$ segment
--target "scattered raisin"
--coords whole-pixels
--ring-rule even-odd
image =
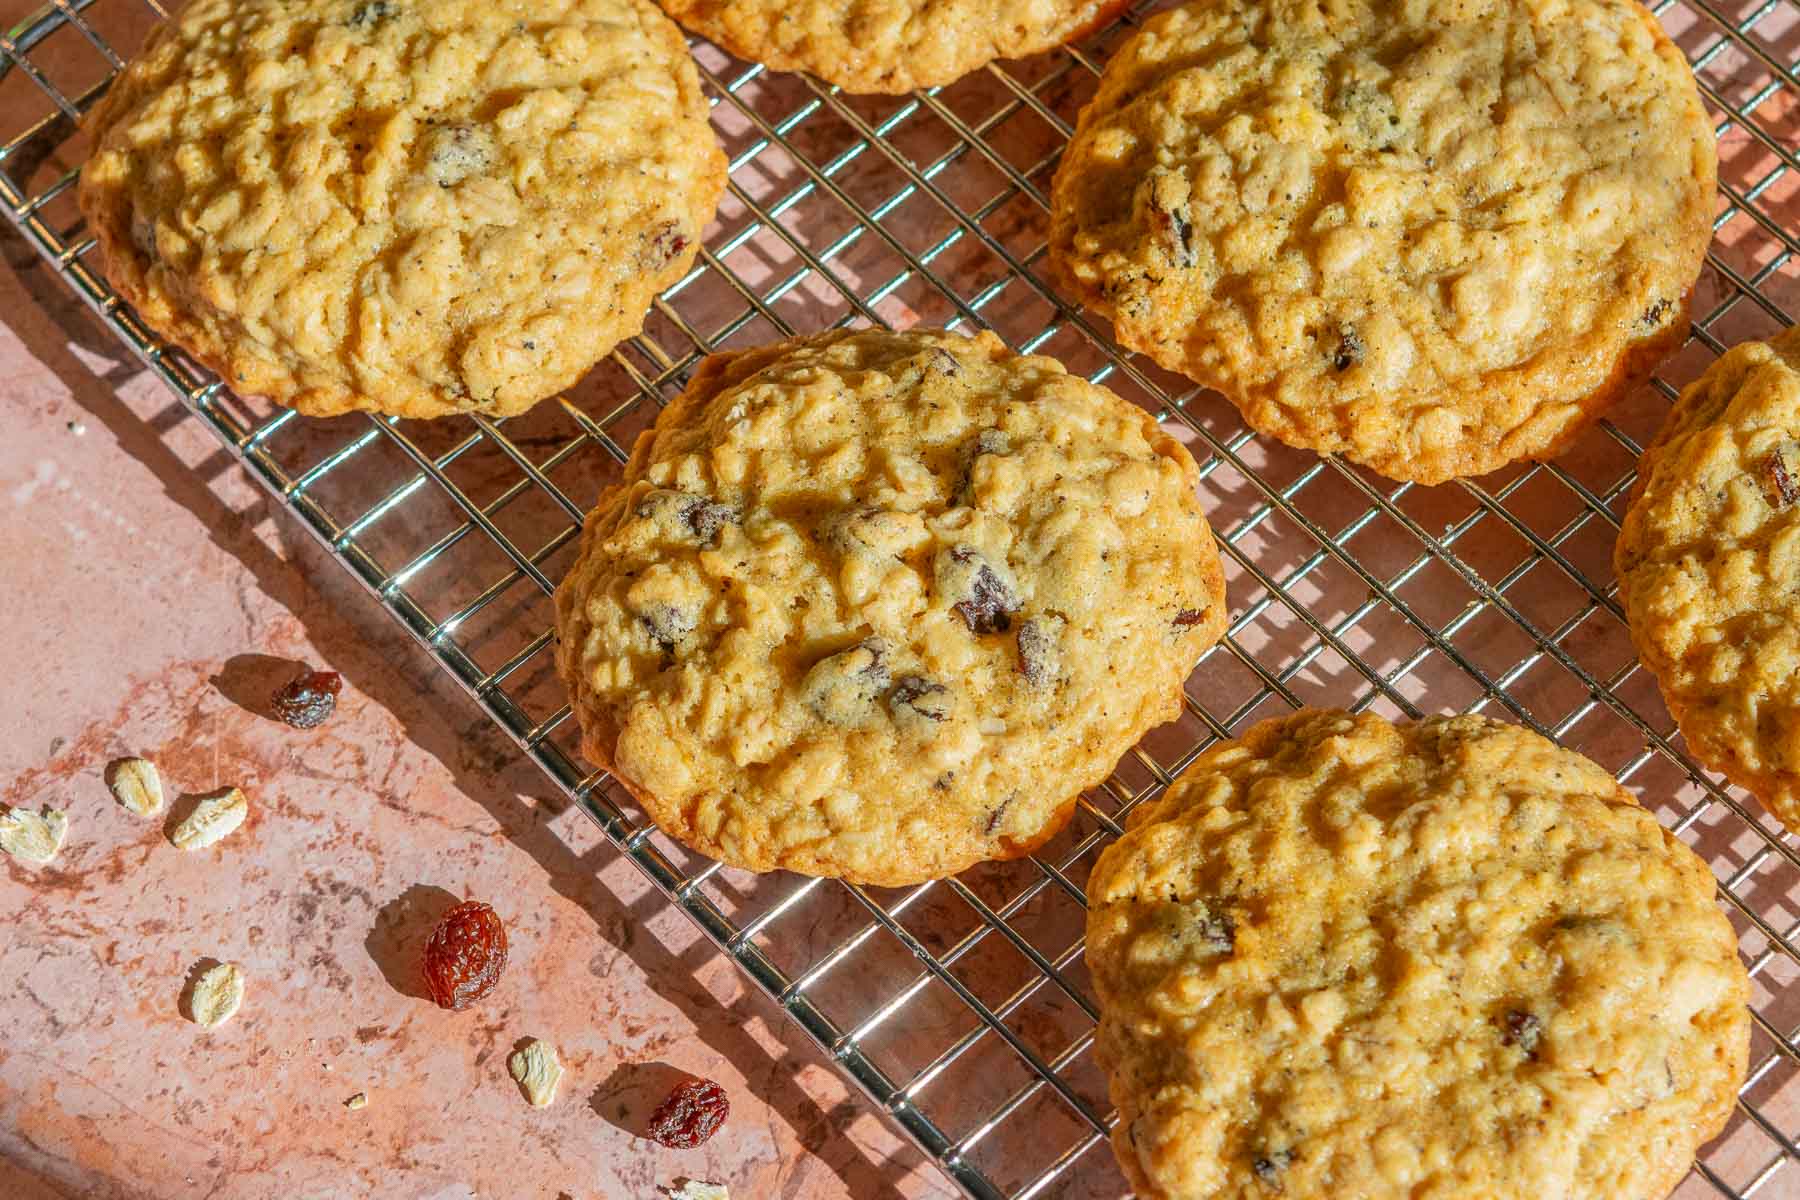
[[[348,23],[351,28],[360,28],[378,25],[393,15],[397,6],[388,0],[368,0],[356,4],[351,13]]]
[[[651,1116],[649,1128],[650,1136],[663,1146],[673,1149],[690,1149],[700,1146],[710,1139],[729,1114],[730,1105],[727,1095],[718,1084],[705,1080],[688,1080],[677,1086]]]
[[[1255,1159],[1252,1164],[1252,1170],[1259,1181],[1266,1187],[1278,1191],[1282,1188],[1281,1175],[1292,1162],[1292,1152],[1287,1150],[1269,1152]]]
[[[1340,331],[1340,341],[1332,359],[1334,368],[1341,372],[1361,363],[1366,353],[1366,348],[1357,330],[1350,326],[1343,326]]]
[[[1155,226],[1161,248],[1168,259],[1179,268],[1193,268],[1199,261],[1191,210],[1192,188],[1183,171],[1159,167],[1151,171],[1145,181],[1145,195],[1150,216]]]
[[[888,642],[878,637],[872,637],[857,645],[822,659],[808,671],[801,684],[801,696],[807,706],[822,719],[836,725],[856,728],[874,715],[873,703],[889,687]]]
[[[1538,1017],[1527,1011],[1513,1010],[1506,1013],[1504,1020],[1504,1032],[1502,1036],[1502,1044],[1510,1046],[1517,1045],[1527,1058],[1534,1060],[1542,1032],[1542,1023]]]
[[[1043,687],[1055,681],[1060,669],[1060,632],[1065,622],[1056,617],[1037,617],[1022,622],[1017,635],[1017,644],[1020,657],[1019,671],[1028,683],[1035,687]]]
[[[304,729],[316,728],[333,714],[342,685],[341,675],[331,671],[305,671],[274,694],[272,704],[274,715],[288,726]]]
[[[444,915],[426,943],[422,975],[429,994],[441,1008],[463,1010],[490,992],[499,980],[507,961],[507,937],[501,920],[489,905],[473,900],[461,902]]]
[[[659,489],[649,493],[639,502],[635,512],[639,518],[656,521],[678,537],[683,532],[689,533],[703,543],[711,543],[724,525],[737,523],[741,518],[740,510],[733,506],[719,503],[681,491]]]
[[[1800,499],[1800,489],[1786,465],[1782,451],[1778,449],[1769,455],[1765,469],[1767,477],[1767,490],[1771,505],[1778,508],[1790,506]]]
[[[1206,947],[1216,953],[1224,954],[1232,952],[1235,947],[1235,920],[1227,913],[1220,913],[1216,915],[1209,915],[1196,923],[1195,932]]]
[[[1198,264],[1198,256],[1195,251],[1193,226],[1185,210],[1181,208],[1166,209],[1153,203],[1151,211],[1163,234],[1163,238],[1171,260],[1180,268],[1190,268]]]
[[[896,715],[912,715],[934,722],[941,722],[949,716],[952,708],[952,699],[946,686],[917,675],[907,675],[899,679],[889,697],[890,704],[896,707]],[[908,710],[908,714],[899,714],[900,707]]]
[[[969,546],[956,546],[948,554],[951,562],[962,568],[963,585],[959,590],[962,598],[953,603],[953,608],[965,621],[973,633],[988,634],[1007,631],[1011,626],[1010,614],[1021,608],[1021,601],[999,574]]]
[[[668,220],[647,236],[644,257],[652,267],[666,266],[676,260],[690,246],[690,240],[682,231],[678,223]]]
[[[724,525],[737,523],[740,518],[739,512],[735,507],[704,500],[697,500],[682,512],[683,521],[699,540],[710,544]]]
[[[980,457],[992,455],[1006,455],[1011,453],[1010,438],[1002,431],[995,428],[981,431],[963,452],[963,468],[954,499],[958,504],[971,504],[973,497],[973,477],[975,464]]]
[[[1672,302],[1665,298],[1660,298],[1650,305],[1640,317],[1638,323],[1641,329],[1648,331],[1659,326],[1672,307]]]
[[[883,510],[871,507],[832,512],[819,523],[818,536],[820,540],[846,555],[875,553],[875,545],[871,539],[876,535],[886,514]]]
[[[653,640],[668,654],[673,654],[681,643],[691,635],[697,624],[694,614],[667,603],[653,604],[639,617]]]
[[[1178,628],[1191,628],[1203,622],[1207,615],[1208,609],[1185,609],[1178,612],[1172,623]]]
[[[985,835],[991,837],[996,834],[1008,810],[1018,797],[1018,791],[1010,793],[992,813],[988,820],[984,829]]]

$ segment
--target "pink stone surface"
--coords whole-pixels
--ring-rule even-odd
[[[224,455],[160,384],[137,373],[14,238],[2,238],[0,360],[9,430],[0,443],[0,571],[3,575],[0,802],[67,809],[71,833],[60,857],[46,868],[0,858],[0,1197],[478,1196],[648,1197],[680,1176],[719,1180],[744,1197],[948,1196],[942,1177],[865,1109],[794,1030],[592,828],[442,674]],[[462,895],[489,899],[507,920],[513,953],[499,989],[470,1011],[448,1014],[421,998],[416,959],[433,917]],[[718,1079],[734,1100],[730,1122],[704,1149],[670,1152],[636,1134],[681,1071]],[[255,712],[291,659],[342,671],[347,687],[334,719],[314,731],[291,730]],[[185,797],[236,784],[251,797],[248,823],[216,848],[184,855],[165,836]],[[242,964],[248,997],[234,1021],[206,1032],[183,1018],[178,1003],[193,968],[211,958]],[[103,777],[107,762],[134,753],[157,762],[173,805],[159,820],[138,819],[113,801]],[[555,1106],[531,1110],[506,1072],[507,1054],[528,1036],[556,1043],[567,1071]],[[361,1112],[342,1107],[356,1091],[370,1098]]]
[[[0,714],[0,803],[67,810],[70,837],[50,867],[0,860],[0,1196],[15,1200],[55,1197],[552,1197],[650,1200],[659,1185],[690,1177],[728,1183],[734,1197],[946,1197],[952,1190],[940,1174],[856,1097],[797,1029],[676,913],[344,573],[221,452],[217,444],[10,233],[0,234],[0,378],[8,431],[0,441]],[[493,902],[509,927],[512,960],[496,992],[465,1013],[436,1010],[417,983],[418,952],[436,914],[465,894]],[[651,1109],[686,1072],[719,1080],[733,1099],[730,1121],[705,1148],[671,1152],[639,1136]],[[297,661],[341,671],[347,684],[335,718],[314,731],[291,730],[261,715],[268,692]],[[216,848],[184,855],[165,836],[192,796],[238,784],[251,798],[248,823]],[[183,1017],[179,1001],[195,968],[214,959],[242,964],[248,996],[234,1021],[207,1032]],[[531,1036],[556,1044],[567,1072],[554,1107],[530,1109],[506,1071],[507,1054]],[[145,755],[159,766],[172,807],[154,821],[134,817],[111,798],[103,772],[123,755]],[[36,6],[5,0],[0,29]]]
[[[955,1192],[641,876],[155,380],[144,373],[17,236],[0,231],[0,387],[9,424],[0,444],[0,804],[67,809],[70,840],[51,867],[0,862],[0,1197],[648,1197],[680,1177],[726,1181],[735,1197],[948,1197]],[[842,890],[722,871],[704,894],[744,922],[802,892],[754,945],[795,976],[833,947],[850,947],[807,993],[843,1029],[904,1000],[903,1016],[873,1026],[862,1046],[953,1137],[971,1137],[998,1110],[1010,1114],[968,1158],[1011,1188],[1071,1155],[1044,1198],[1117,1200],[1125,1187],[1103,1144],[1022,1062],[1034,1054],[1094,1113],[1108,1109],[1083,1010],[1077,892],[1092,861],[1090,810],[1048,850],[1061,890],[1029,863],[990,864],[916,894],[876,894],[895,932]],[[1784,933],[1800,903],[1800,870],[1661,755],[1642,759],[1644,737],[1493,607],[1432,645],[1389,605],[1347,621],[1370,594],[1364,579],[1317,556],[1318,543],[1232,464],[1210,459],[1202,491],[1215,527],[1234,538],[1227,566],[1233,612],[1253,614],[1190,680],[1189,695],[1241,724],[1286,708],[1246,660],[1274,672],[1299,702],[1344,705],[1368,694],[1372,671],[1422,711],[1502,710],[1446,652],[1499,679],[1530,715],[1615,771],[1711,862],[1735,895]],[[765,284],[803,271],[796,240],[818,252],[909,181],[872,152],[823,190],[805,170],[856,151],[854,118],[877,125],[906,100],[854,100],[793,130],[794,149],[754,152],[763,131],[727,102],[714,115],[745,196],[784,215],[720,253],[738,277]],[[1517,576],[1507,600],[1656,728],[1674,733],[1622,627],[1498,519],[1454,544],[1459,561],[1490,580]],[[776,319],[810,330],[846,316],[841,280],[893,325],[956,320],[956,306],[874,237],[861,237],[769,304]],[[1725,1188],[1800,1195],[1779,1141],[1800,1136],[1800,1070],[1759,1030],[1748,1102],[1704,1159]],[[469,1012],[444,1014],[421,997],[416,959],[435,916],[463,895],[489,900],[508,922],[512,961],[497,991]],[[1187,411],[1322,529],[1338,530],[1365,509],[1363,496],[1331,471],[1302,486],[1314,456],[1251,438],[1225,404],[1200,396]],[[986,161],[969,153],[933,179],[1011,253],[1035,265],[1047,221]],[[936,98],[1042,189],[1059,139],[1041,120],[992,117],[1011,93],[975,78]],[[731,1121],[703,1150],[667,1152],[635,1134],[671,1084],[689,1073],[718,1079],[733,1098]],[[301,662],[342,672],[347,686],[336,716],[318,730],[292,731],[263,716],[267,693]],[[1734,910],[1763,1019],[1786,1033],[1800,1020],[1800,970]],[[164,836],[194,797],[234,784],[250,795],[251,819],[219,847],[184,856]],[[1742,213],[1723,224],[1715,252],[1746,278],[1775,261],[1762,290],[1793,312],[1800,270]],[[249,994],[236,1019],[209,1033],[183,1018],[179,998],[196,968],[215,959],[243,965]],[[1445,630],[1476,598],[1440,555],[1393,589],[1420,619]],[[555,1107],[530,1110],[505,1071],[508,1052],[532,1036],[557,1044],[567,1072]],[[1535,537],[1557,538],[1583,504],[1542,472],[1507,493],[1506,507]],[[173,812],[135,819],[106,790],[107,763],[140,754],[160,765]],[[490,664],[543,625],[542,601],[497,604],[458,635]],[[1631,455],[1595,430],[1558,467],[1616,509]],[[399,560],[462,518],[439,504],[406,505],[359,543]],[[1721,340],[1768,334],[1776,322],[1707,271],[1695,302]],[[1392,492],[1398,510],[1432,536],[1470,521],[1478,499],[1453,486]],[[1400,578],[1421,544],[1387,517],[1345,541],[1379,579]],[[508,564],[458,552],[418,577],[417,595],[468,598]],[[332,477],[319,502],[357,513],[398,479],[392,456]],[[676,298],[684,320],[721,328],[744,302],[713,270]],[[967,237],[933,263],[967,297],[1010,270]],[[94,53],[68,30],[33,56],[71,93],[98,77]],[[1721,143],[1722,177],[1743,193],[1775,167],[1769,148],[1735,129]],[[943,211],[914,197],[885,220],[915,254],[956,232]],[[1602,588],[1611,579],[1609,527],[1589,520],[1557,549]],[[1017,344],[1045,328],[1049,306],[1017,288],[982,314]],[[301,465],[361,425],[299,422],[268,444]],[[578,389],[577,405],[597,418],[636,394],[634,382],[608,363]],[[957,987],[1002,1013],[1009,1049],[942,979],[926,979],[901,933],[941,960]],[[568,440],[568,422],[547,405],[505,429],[539,456]],[[911,121],[892,135],[913,163],[932,163],[958,141],[947,126]],[[1143,743],[1158,765],[1181,762],[1210,732],[1191,714]],[[802,82],[768,74],[738,92],[768,114],[813,102]],[[1642,387],[1612,415],[1640,443],[1654,433],[1667,400]],[[86,11],[124,46],[149,23],[136,1],[104,0]],[[503,516],[508,535],[535,546],[567,521],[550,505]],[[459,481],[485,501],[506,462],[488,448],[459,461]],[[44,100],[18,73],[0,81],[0,138],[18,133],[17,106]],[[614,468],[596,452],[556,481],[586,503]],[[1791,229],[1800,190],[1791,172],[1761,191],[1763,209]],[[981,910],[996,911],[1073,986],[1060,992]],[[1090,372],[1105,360],[1065,325],[1045,349]],[[1679,5],[1664,18],[1690,55],[1707,46],[1711,27]],[[1079,71],[1041,94],[1067,120],[1093,83]],[[732,195],[707,241],[717,249],[758,216]],[[1127,758],[1101,808],[1152,784],[1144,759]],[[1792,138],[1796,105],[1783,91],[1761,109],[1767,127]],[[1662,369],[1679,386],[1712,355],[1695,343]],[[78,136],[32,174],[39,187],[79,160]],[[406,432],[436,454],[466,430],[413,424]],[[1800,52],[1800,19],[1775,17],[1782,60]],[[732,346],[775,336],[767,314],[731,329]],[[554,680],[524,678],[519,693],[561,704]],[[679,329],[653,315],[652,336],[685,354]],[[1108,384],[1153,407],[1161,402],[1120,372]],[[648,418],[642,404],[608,429],[623,440]],[[1695,1200],[1722,1191],[1696,1173],[1677,1194]],[[0,0],[0,29],[36,5]],[[1526,473],[1519,467],[1483,482],[1495,494]],[[1344,632],[1323,651],[1312,621]]]

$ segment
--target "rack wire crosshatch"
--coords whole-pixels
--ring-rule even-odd
[[[85,146],[77,123],[164,7],[155,0],[55,0],[0,38],[0,201],[9,220],[67,285],[601,828],[969,1197],[1116,1197],[1127,1190],[1104,1142],[1113,1117],[1092,1052],[1095,1011],[1080,955],[1085,873],[1128,809],[1156,793],[1206,746],[1261,717],[1307,703],[1374,709],[1393,716],[1476,709],[1523,722],[1603,762],[1712,864],[1754,982],[1751,1072],[1728,1131],[1704,1151],[1678,1196],[1800,1196],[1800,846],[1748,798],[1696,769],[1630,647],[1611,576],[1610,551],[1637,457],[1676,390],[1732,342],[1775,332],[1800,308],[1800,7],[1791,0],[1667,0],[1652,7],[1693,63],[1720,137],[1720,207],[1687,347],[1561,459],[1433,489],[1400,484],[1253,437],[1225,404],[1115,348],[1102,322],[1059,299],[1044,276],[1048,184],[1065,138],[1107,55],[1153,5],[1142,4],[1077,47],[980,72],[949,87],[897,98],[848,97],[805,77],[771,73],[695,43],[733,181],[699,262],[655,304],[647,327],[570,395],[504,423],[478,417],[425,425],[356,416],[316,422],[235,395],[148,331],[105,285],[72,199]],[[1189,680],[1184,717],[1150,735],[1080,807],[1073,825],[1034,858],[892,893],[788,876],[751,877],[696,858],[655,831],[622,791],[587,768],[553,667],[549,593],[569,560],[584,509],[704,353],[839,324],[991,327],[1018,350],[1049,353],[1152,410],[1193,448],[1227,564],[1233,616],[1227,636]]]

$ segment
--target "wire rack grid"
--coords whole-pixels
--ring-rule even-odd
[[[1678,388],[1728,345],[1790,324],[1800,293],[1800,9],[1788,0],[1669,0],[1653,9],[1690,58],[1721,137],[1718,235],[1698,289],[1687,347],[1562,458],[1432,489],[1399,484],[1254,437],[1219,399],[1118,350],[1102,323],[1057,298],[1043,269],[1049,175],[1105,58],[1154,5],[1141,4],[1080,45],[903,98],[851,98],[807,77],[769,73],[697,41],[695,51],[732,169],[730,190],[695,268],[655,304],[646,327],[570,394],[520,418],[407,424],[364,416],[314,422],[237,395],[145,328],[104,282],[71,197],[86,146],[77,124],[163,9],[155,0],[55,0],[0,37],[0,203],[12,225],[98,317],[433,657],[599,827],[969,1197],[1115,1197],[1128,1192],[1104,1142],[1115,1117],[1091,1052],[1096,1011],[1081,955],[1085,874],[1128,810],[1157,793],[1209,743],[1304,703],[1405,715],[1485,709],[1527,724],[1605,763],[1711,863],[1754,981],[1752,1069],[1728,1131],[1704,1151],[1678,1196],[1800,1196],[1800,852],[1775,822],[1694,764],[1629,646],[1609,558],[1637,455]],[[662,837],[620,788],[581,764],[569,708],[553,673],[550,592],[569,560],[584,510],[699,359],[714,350],[847,323],[992,328],[1018,350],[1049,353],[1147,407],[1194,450],[1227,565],[1233,618],[1225,638],[1189,679],[1184,716],[1147,737],[1080,806],[1072,826],[1035,857],[896,892],[722,869]]]

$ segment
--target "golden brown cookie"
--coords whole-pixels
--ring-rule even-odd
[[[1751,342],[1732,348],[1684,390],[1639,465],[1639,480],[1614,552],[1621,599],[1640,658],[1651,671],[1695,758],[1751,792],[1789,829],[1800,831],[1800,332],[1790,330],[1769,343]]]
[[[1143,411],[1045,358],[1015,356],[992,334],[837,332],[711,358],[638,443],[623,477],[588,517],[576,562],[557,591],[558,660],[590,760],[614,773],[665,831],[703,853],[752,870],[785,869],[893,886],[950,875],[982,860],[1023,855],[1062,828],[1080,791],[1103,780],[1140,734],[1180,713],[1183,680],[1225,626],[1222,566],[1197,498],[1194,460]]]
[[[1110,61],[1054,179],[1051,257],[1080,300],[1110,315],[1120,343],[1225,394],[1254,428],[1296,446],[1345,456],[1398,479],[1437,482],[1555,453],[1687,334],[1686,304],[1711,236],[1716,167],[1712,130],[1685,59],[1635,0],[1425,0],[1400,6],[1364,0],[1207,0],[1156,16]]]
[[[721,45],[736,56],[780,70],[805,70],[852,93],[897,93],[949,83],[995,60],[1028,56],[1074,40],[1104,24],[1127,6],[1129,0],[863,0],[849,5],[839,0],[662,0],[668,12],[690,30]]]
[[[87,121],[96,152],[81,174],[80,205],[102,249],[106,276],[148,325],[221,374],[230,387],[321,416],[360,408],[412,417],[517,413],[574,382],[620,340],[639,331],[648,302],[689,268],[722,189],[726,170],[681,32],[646,0],[195,0],[153,35]]]
[[[1547,1200],[1660,1200],[1687,1170],[1696,1147],[1723,1128],[1747,1068],[1749,984],[1708,868],[1595,763],[1518,727],[1471,715],[1396,726],[1376,716],[1306,710],[1263,723],[1206,753],[1160,798],[1131,815],[1125,835],[1102,853],[1090,878],[1087,957],[1102,1011],[1097,1050],[1120,1114],[1112,1142],[1126,1174],[1144,1200]]]

